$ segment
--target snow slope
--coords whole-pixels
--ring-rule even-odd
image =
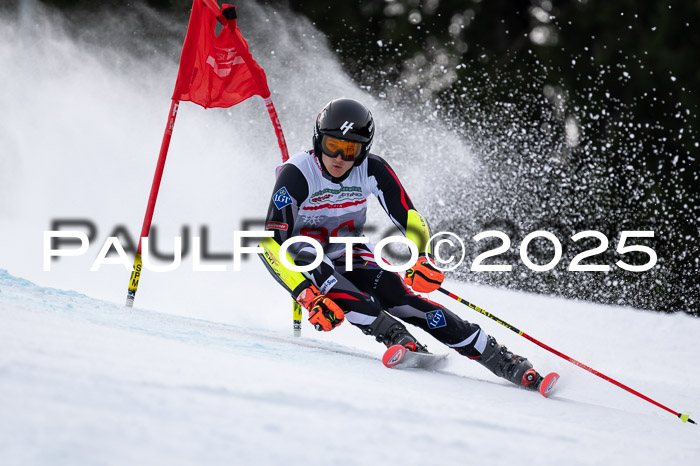
[[[348,325],[335,330],[339,344],[305,326],[303,338],[295,339],[285,332],[235,326],[116,305],[74,292],[42,287],[0,271],[0,465],[167,464],[521,464],[693,464],[700,456],[699,429],[540,349],[495,324],[474,319],[544,369],[555,369],[563,375],[558,391],[549,399],[509,386],[467,359],[451,354],[447,373],[385,369],[379,360],[381,348]],[[500,292],[491,311],[555,347],[673,408],[700,417],[700,377],[697,366],[699,320],[682,315],[665,315]],[[480,298],[496,291],[450,284],[456,291]],[[500,302],[519,303],[524,311],[500,309]]]

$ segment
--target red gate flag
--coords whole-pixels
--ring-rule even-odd
[[[127,295],[126,306],[133,307],[142,269],[142,240],[148,237],[174,125],[180,100],[191,101],[206,108],[219,107],[231,107],[254,95],[262,96],[275,131],[283,162],[288,159],[288,151],[280,122],[271,99],[264,71],[253,58],[248,49],[248,45],[236,25],[236,8],[225,4],[223,12],[219,7],[216,0],[194,0],[187,32],[181,56],[177,79],[150,193]],[[222,30],[217,37],[215,31],[217,19],[222,25]],[[302,313],[299,308],[299,320]]]
[[[224,13],[211,1],[205,6],[202,0],[194,0],[186,37],[184,42],[176,84],[172,99],[193,102],[206,108],[233,106],[254,95],[258,95],[265,99],[271,96],[264,71],[253,58],[248,49],[248,45],[236,24],[234,7],[224,6]],[[215,32],[217,17],[224,27],[217,37]]]

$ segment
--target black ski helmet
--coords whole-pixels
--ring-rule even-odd
[[[340,98],[329,102],[319,114],[316,121],[313,141],[314,153],[320,158],[322,153],[321,140],[324,135],[330,136],[345,140],[362,143],[362,150],[360,155],[354,162],[354,166],[359,166],[366,158],[372,145],[374,132],[374,122],[371,112],[362,104],[352,99]]]

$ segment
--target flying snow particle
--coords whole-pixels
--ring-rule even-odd
[[[567,145],[570,147],[577,147],[579,144],[580,133],[578,123],[574,117],[570,116],[566,118],[565,128]]]

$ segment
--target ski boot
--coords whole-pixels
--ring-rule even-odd
[[[476,359],[477,361],[496,375],[505,379],[515,384],[531,390],[538,390],[543,378],[540,374],[537,373],[530,362],[524,357],[514,354],[503,345],[499,345],[493,336],[488,336],[487,343],[485,348],[480,358]]]
[[[384,311],[381,312],[372,324],[362,329],[363,333],[374,336],[376,340],[386,345],[388,348],[394,345],[399,345],[404,346],[415,352],[422,352],[427,353],[427,347],[421,344],[409,333],[404,324],[394,318]]]

